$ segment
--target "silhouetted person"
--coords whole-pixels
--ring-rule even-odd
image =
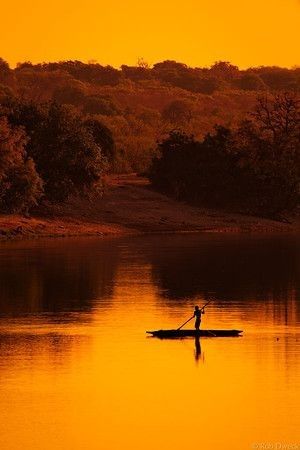
[[[200,329],[201,319],[201,315],[206,313],[205,312],[204,309],[200,309],[199,306],[195,306],[194,315],[195,318],[196,316],[195,325],[195,329],[198,330]]]

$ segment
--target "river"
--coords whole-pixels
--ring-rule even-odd
[[[0,448],[4,450],[119,450],[188,449],[196,446],[206,450],[240,450],[279,445],[300,445],[300,328],[300,238],[293,236],[206,235],[149,236],[120,239],[64,239],[0,243]],[[178,327],[192,315],[194,304],[202,305],[213,298],[202,320],[202,328],[233,328],[243,330],[243,336],[238,338],[216,338],[161,340],[147,336],[145,330]]]

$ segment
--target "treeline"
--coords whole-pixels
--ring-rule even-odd
[[[101,186],[101,177],[105,170],[109,161],[113,158],[114,144],[110,131],[98,121],[86,118],[70,107],[53,102],[39,104],[9,97],[2,101],[0,109],[0,212],[25,212],[38,205],[41,201],[60,202],[68,198],[71,194],[89,192],[96,187]]]
[[[198,141],[193,137],[179,131],[172,131],[170,136],[159,144],[160,156],[154,159],[148,175],[154,186],[161,191],[178,199],[185,200],[202,206],[228,208],[238,211],[260,214],[274,217],[284,210],[292,210],[300,204],[300,104],[299,97],[287,93],[276,95],[272,100],[265,97],[260,98],[254,112],[236,128],[217,126],[214,132],[206,135],[203,140]]]
[[[124,65],[119,69],[92,62],[87,64],[79,61],[67,61],[38,64],[28,62],[20,63],[14,70],[4,61],[0,59],[0,99],[6,96],[16,96],[24,100],[40,103],[54,101],[60,104],[71,105],[82,115],[100,121],[112,131],[116,151],[112,170],[117,172],[144,171],[148,169],[151,160],[156,153],[156,141],[165,138],[172,129],[177,128],[200,139],[211,130],[216,123],[226,126],[235,126],[254,105],[258,94],[276,91],[300,91],[300,68],[288,69],[277,67],[264,67],[241,70],[227,62],[217,62],[209,68],[193,68],[175,61],[163,61],[151,67],[141,59],[136,66]]]
[[[259,91],[268,89],[275,90],[300,90],[300,68],[288,69],[275,66],[269,66],[258,67],[241,70],[236,66],[228,62],[218,61],[209,68],[192,68],[182,63],[170,60],[157,63],[150,67],[144,60],[139,60],[137,66],[122,65],[119,70],[110,66],[103,66],[95,62],[91,62],[87,64],[80,61],[66,61],[50,63],[34,64],[29,62],[19,63],[15,69],[11,70],[8,65],[2,60],[1,66],[2,78],[6,77],[6,81],[10,78],[12,83],[30,70],[40,73],[52,73],[63,72],[68,74],[73,78],[82,82],[87,82],[93,84],[114,86],[128,80],[135,82],[154,80],[197,93],[211,94],[215,91],[230,88]]]
[[[123,66],[119,69],[94,63],[87,64],[77,61],[36,64],[25,62],[12,69],[0,57],[0,211],[5,212],[24,212],[44,202],[62,202],[75,193],[88,193],[101,187],[103,175],[108,170],[119,173],[134,171],[150,173],[153,184],[159,189],[178,198],[210,206],[223,206],[250,212],[264,212],[272,214],[284,208],[293,208],[299,200],[299,104],[297,96],[300,91],[300,68],[288,69],[276,67],[264,67],[241,70],[227,62],[218,62],[209,68],[194,68],[172,61],[165,61],[150,67],[142,60],[135,66]],[[248,111],[252,111],[249,121],[244,120]],[[262,99],[256,108],[257,96]]]

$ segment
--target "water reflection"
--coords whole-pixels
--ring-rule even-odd
[[[0,248],[0,314],[6,314],[15,315],[27,313],[38,313],[45,312],[54,313],[66,311],[88,311],[92,309],[94,299],[110,299],[113,294],[113,283],[118,260],[118,246],[110,245],[110,241],[91,241],[73,240],[64,242],[26,243],[2,244]]]
[[[66,335],[54,332],[50,333],[37,334],[27,333],[0,333],[0,385],[6,382],[5,375],[12,375],[12,367],[14,377],[21,377],[24,371],[34,372],[38,367],[40,371],[50,366],[52,370],[61,372],[62,368],[68,366],[75,357],[77,361],[83,357],[85,351],[89,348],[90,342],[90,336],[82,335]]]
[[[195,446],[195,432],[201,423],[201,444],[204,449],[247,450],[255,442],[294,442],[299,434],[298,400],[300,389],[299,286],[299,242],[298,238],[233,236],[158,236],[105,241],[99,240],[79,240],[0,244],[0,448],[12,450],[54,449],[99,450],[168,448],[178,450]],[[202,324],[203,328],[236,328],[245,330],[244,338],[215,338],[172,340],[145,339],[145,329],[173,328],[189,317],[195,304],[204,304],[210,297],[215,299],[207,308]],[[235,433],[228,432],[234,426]]]
[[[202,293],[204,298],[210,296],[220,299],[241,299],[252,298],[263,299],[272,297],[286,299],[289,291],[294,287],[295,293],[299,298],[300,263],[299,259],[300,251],[300,240],[295,238],[278,237],[274,238],[258,237],[210,237],[193,237],[186,239],[177,236],[177,245],[174,249],[174,243],[172,239],[172,250],[168,244],[168,239],[165,240],[159,251],[153,246],[149,250],[149,256],[152,262],[154,281],[160,285],[162,294],[168,301],[184,299],[197,296]]]
[[[118,267],[128,263],[128,267],[150,266],[154,285],[159,289],[159,301],[167,307],[186,305],[187,300],[199,299],[205,301],[212,298],[218,301],[218,306],[226,306],[228,301],[263,302],[266,307],[266,314],[270,314],[270,309],[275,320],[295,323],[299,320],[300,274],[300,240],[292,237],[246,237],[184,236],[160,237],[156,237],[109,241],[75,240],[59,242],[0,244],[0,314],[17,314],[45,312],[91,311],[95,301],[112,299]]]
[[[199,360],[201,356],[201,345],[200,338],[199,336],[195,336],[195,360],[198,361],[199,361]]]
[[[145,249],[146,257],[151,259],[154,281],[160,288],[160,301],[166,306],[172,308],[175,304],[184,306],[187,301],[200,298],[204,302],[212,298],[218,301],[214,303],[219,307],[227,307],[229,302],[234,302],[239,305],[241,316],[251,314],[264,317],[273,318],[274,323],[298,324],[300,316],[300,240],[295,237],[278,236],[274,237],[215,236],[201,237],[197,236],[186,238],[179,236],[172,241],[166,238],[163,243],[157,241],[159,247],[153,243]],[[251,302],[252,308],[248,308]]]

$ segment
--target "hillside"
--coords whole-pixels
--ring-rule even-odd
[[[218,61],[209,68],[199,67],[193,68],[179,62],[166,60],[150,66],[141,60],[136,67],[123,65],[119,68],[75,61],[34,64],[25,61],[12,68],[0,57],[0,213],[9,214],[40,211],[40,215],[30,220],[19,216],[2,217],[2,235],[104,233],[179,231],[289,229],[288,225],[185,206],[151,191],[145,179],[123,175],[134,173],[147,174],[157,190],[194,204],[219,207],[270,217],[280,216],[280,211],[293,210],[299,203],[299,112],[300,68],[261,67],[242,70],[228,62]],[[180,144],[177,154],[172,146],[174,137],[193,142],[190,148]],[[171,148],[170,159],[162,160],[162,144]],[[101,191],[105,178],[109,180],[104,198],[97,197],[95,193]],[[161,170],[155,175],[155,163],[161,159]],[[238,191],[241,195],[238,206],[233,203]],[[93,203],[77,199],[85,197],[94,197]]]
[[[85,64],[79,61],[66,61],[40,64],[20,63],[13,70],[0,57],[0,98],[13,95],[36,103],[54,100],[61,104],[70,105],[82,114],[99,120],[111,130],[116,146],[116,156],[113,167],[114,171],[120,173],[135,171],[142,172],[147,168],[155,152],[157,141],[167,136],[170,130],[179,129],[200,139],[217,124],[228,126],[234,125],[246,117],[247,113],[252,111],[258,96],[281,91],[300,92],[300,68],[288,69],[277,67],[261,67],[242,70],[227,62],[217,62],[209,68],[199,67],[193,68],[177,61],[165,61],[157,63],[152,67],[140,60],[137,66],[122,65],[119,69],[94,63]]]

